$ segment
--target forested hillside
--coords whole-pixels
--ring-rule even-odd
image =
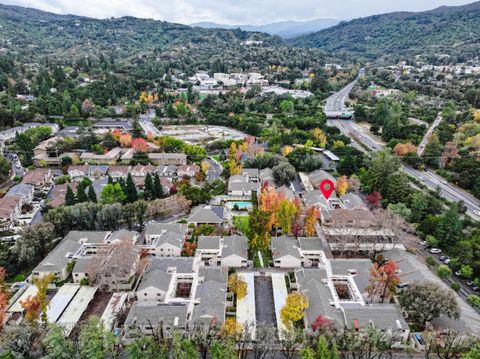
[[[316,47],[331,52],[349,52],[363,57],[372,58],[399,56],[428,55],[428,57],[440,59],[451,62],[460,62],[478,56],[480,49],[480,1],[468,5],[455,7],[441,7],[430,11],[415,13],[401,12],[378,15],[357,19],[347,22],[343,22],[336,26],[312,34],[301,36],[291,40],[290,44],[303,47]]]

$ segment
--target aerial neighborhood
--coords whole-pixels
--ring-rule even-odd
[[[395,13],[345,21],[318,32],[307,31],[297,36],[195,24],[190,26],[128,16],[101,19],[51,13],[0,3],[0,358],[52,358],[269,359],[480,358],[480,66],[477,21],[480,3],[415,13]]]

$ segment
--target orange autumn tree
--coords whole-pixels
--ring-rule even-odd
[[[320,216],[320,211],[317,207],[313,206],[309,208],[308,207],[306,214],[304,222],[304,227],[305,235],[309,237],[311,237],[315,236],[316,232],[316,224]]]
[[[263,186],[260,193],[259,198],[259,208],[264,212],[268,214],[269,218],[267,225],[269,232],[272,227],[278,225],[278,214],[281,200],[284,199],[284,194],[276,191],[274,187],[268,186]]]
[[[147,134],[147,141],[153,143],[154,139],[154,134],[150,131],[148,131]]]
[[[293,147],[288,145],[287,145],[282,148],[282,155],[286,157],[287,156],[291,153],[293,152]]]
[[[346,176],[342,176],[337,179],[335,187],[337,194],[342,195],[346,194],[348,190],[349,186],[349,184],[348,180]]]
[[[114,129],[111,133],[112,137],[116,140],[119,141],[120,137],[121,137],[122,133],[119,129]]]
[[[137,151],[143,152],[147,152],[148,150],[148,145],[145,139],[141,138],[133,138],[135,139],[131,140],[131,147]]]
[[[416,153],[417,151],[417,147],[411,143],[409,142],[404,144],[400,143],[396,144],[393,150],[396,155],[400,157],[406,156],[407,154],[412,153]]]
[[[8,300],[5,281],[6,276],[6,272],[5,268],[1,267],[0,268],[0,332],[3,328],[3,324],[6,318],[6,313],[8,305]]]
[[[398,275],[399,269],[397,263],[394,261],[388,261],[383,264],[379,264],[378,262],[375,262],[370,271],[370,275],[369,284],[367,288],[367,292],[371,304],[377,295],[381,295],[381,302],[383,303],[385,299],[391,294],[395,292],[396,286],[400,283],[400,279]]]
[[[121,134],[119,140],[121,147],[127,148],[131,147],[132,141],[132,136],[129,134]]]
[[[25,299],[25,300],[20,302],[21,305],[24,310],[25,314],[24,315],[26,321],[31,323],[35,321],[39,318],[41,309],[40,303],[37,297],[38,296],[30,296]]]

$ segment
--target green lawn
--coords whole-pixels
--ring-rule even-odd
[[[245,235],[247,235],[249,230],[249,216],[235,216],[233,219],[233,223],[235,227],[239,230]]]
[[[218,162],[222,161],[221,160],[220,155],[215,155],[211,156],[211,157]]]

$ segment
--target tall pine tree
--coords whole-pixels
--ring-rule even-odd
[[[138,200],[138,195],[136,187],[132,177],[130,173],[129,173],[127,177],[126,183],[125,186],[125,191],[126,199],[127,203],[132,203]]]
[[[92,202],[96,203],[97,201],[97,197],[94,189],[92,185],[92,184],[89,185],[88,194],[88,198],[90,202]]]
[[[156,198],[162,198],[163,196],[163,190],[158,173],[156,173],[154,179],[153,190],[155,199]]]
[[[79,203],[88,202],[88,197],[85,191],[85,187],[81,184],[80,184],[77,189],[77,202]]]
[[[70,206],[74,205],[76,201],[74,192],[73,191],[69,185],[68,184],[65,198],[65,205]]]
[[[149,200],[153,198],[154,187],[151,175],[148,172],[145,178],[144,193],[144,198],[145,200]]]

